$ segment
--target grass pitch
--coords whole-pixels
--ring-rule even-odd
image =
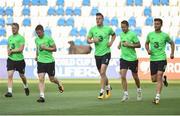
[[[36,101],[39,96],[38,87],[37,81],[31,81],[29,84],[30,92],[30,96],[25,96],[25,95],[21,81],[15,81],[13,87],[13,98],[5,98],[4,95],[7,89],[6,82],[0,80],[0,115],[4,115],[8,114],[9,115],[13,114],[20,115],[35,115],[33,114],[41,115],[45,114],[64,115],[120,115],[125,115],[125,114],[129,115],[152,114],[150,115],[159,114],[164,114],[168,115],[175,114],[173,115],[180,114],[179,106],[180,102],[180,82],[170,82],[168,88],[164,87],[162,92],[160,104],[156,105],[152,104],[152,101],[155,95],[155,85],[147,82],[142,82],[143,96],[143,101],[136,101],[136,88],[134,83],[129,83],[128,87],[129,95],[130,99],[126,102],[122,103],[121,100],[122,94],[122,90],[121,85],[119,80],[110,81],[114,83],[111,84],[113,88],[112,93],[112,98],[105,100],[98,100],[97,98],[100,86],[98,81],[84,80],[86,81],[66,80],[65,79],[64,84],[65,90],[63,94],[59,93],[56,85],[53,84],[46,81],[46,93],[45,91],[46,103],[37,103]]]

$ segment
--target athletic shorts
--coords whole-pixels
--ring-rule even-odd
[[[101,65],[104,64],[108,65],[111,58],[111,53],[108,53],[102,56],[95,56],[96,64],[98,70],[102,69],[101,68]]]
[[[166,72],[165,71],[167,65],[167,61],[165,60],[161,60],[163,61],[150,61],[150,67],[151,75],[157,74],[158,71]]]
[[[25,72],[25,67],[26,65],[24,60],[16,61],[14,61],[8,58],[7,61],[7,71],[8,71],[12,70],[17,71],[22,74],[26,73]]]
[[[40,73],[48,73],[49,76],[55,76],[55,62],[49,63],[44,63],[38,62],[37,65],[37,71],[38,75]]]
[[[132,61],[128,61],[121,58],[120,61],[120,69],[130,69],[133,73],[137,73],[138,71],[138,60]]]

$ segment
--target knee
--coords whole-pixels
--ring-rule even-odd
[[[125,76],[121,76],[121,80],[124,81],[126,81],[126,77]]]
[[[39,80],[39,82],[44,82],[44,78],[40,77]]]
[[[103,79],[106,75],[107,74],[103,71],[100,71],[100,74]]]

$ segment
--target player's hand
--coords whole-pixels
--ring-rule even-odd
[[[9,48],[8,52],[8,56],[12,54],[12,52]]]
[[[109,42],[108,45],[108,47],[111,47],[113,43],[111,42]]]
[[[35,61],[37,61],[37,57],[35,57]]]
[[[45,45],[41,45],[41,49],[44,50],[46,50],[46,46]]]
[[[95,43],[99,42],[99,39],[98,38],[94,38],[93,41]]]
[[[170,56],[171,59],[174,59],[174,54],[171,53]]]
[[[122,41],[122,45],[125,47],[130,47],[132,45],[128,42],[124,41],[123,43]]]
[[[147,50],[148,55],[151,55],[151,51],[149,50]]]

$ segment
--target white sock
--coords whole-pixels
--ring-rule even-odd
[[[44,93],[40,93],[40,97],[45,98]]]
[[[124,95],[127,95],[128,97],[128,91],[124,91]]]
[[[141,92],[143,90],[141,88],[137,88],[137,92]]]
[[[24,88],[28,88],[28,84],[24,85],[26,84],[23,84]]]
[[[106,90],[111,90],[111,86],[109,85],[107,85],[106,88]]]
[[[102,89],[101,88],[100,93],[104,93],[104,89]]]
[[[155,96],[156,99],[160,99],[160,94],[156,94],[156,98]]]
[[[12,93],[12,88],[8,88],[8,92],[11,93]]]

